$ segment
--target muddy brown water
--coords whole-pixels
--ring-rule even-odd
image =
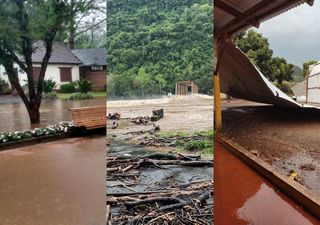
[[[43,127],[47,125],[57,123],[61,121],[67,121],[71,120],[71,115],[68,109],[74,107],[81,107],[101,105],[105,105],[105,98],[95,98],[97,99],[81,100],[73,100],[75,101],[58,99],[56,100],[43,100],[40,111],[41,115],[41,120],[40,124],[33,125],[31,126],[27,111],[23,103],[18,101],[7,101],[0,105],[0,132],[17,131],[25,130],[34,128],[39,127]]]
[[[295,202],[279,191],[269,182],[262,177],[224,148],[217,142],[215,144],[215,180],[214,184],[215,196],[215,223],[221,225],[269,225],[273,224],[278,225],[320,225],[319,221],[309,213],[303,210]]]
[[[26,147],[0,152],[0,225],[13,225],[17,224],[32,225],[103,225],[105,216],[105,136],[91,136],[93,137],[75,138],[47,143],[38,144]]]
[[[316,194],[320,195],[320,135],[320,110],[302,109],[279,108],[267,105],[253,103],[242,100],[231,100],[233,101],[223,103],[223,129],[222,134],[250,151],[254,150],[258,152],[259,157],[276,168],[285,175],[289,174],[292,169],[299,174],[299,182],[308,188]]]

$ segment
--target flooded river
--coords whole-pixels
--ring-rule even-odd
[[[8,101],[0,101],[0,132],[13,131],[24,130],[33,128],[38,127],[42,127],[51,124],[57,123],[61,121],[71,120],[71,116],[68,109],[74,107],[81,107],[101,105],[105,105],[105,99],[101,98],[86,100],[73,100],[75,101],[57,99],[59,100],[43,100],[40,111],[41,113],[41,123],[31,127],[27,111],[23,103],[17,98],[13,99],[8,99]]]
[[[94,136],[92,137],[67,139],[48,143],[44,143],[16,149],[0,152],[0,225],[13,225],[17,224],[32,225],[103,225],[105,216],[105,136]]]

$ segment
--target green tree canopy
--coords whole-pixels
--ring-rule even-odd
[[[309,66],[310,66],[317,63],[318,62],[314,60],[311,60],[307,61],[303,63],[302,76],[305,78],[308,74],[309,70]]]
[[[135,77],[139,75],[139,71],[143,66],[145,73],[149,75],[147,88],[144,91],[144,95],[155,95],[168,92],[174,92],[175,84],[177,81],[188,80],[194,80],[198,85],[201,93],[206,93],[210,92],[212,88],[213,60],[213,54],[212,1],[206,0],[166,0],[162,1],[154,0],[135,0],[131,1],[121,0],[108,0],[107,50],[108,62],[108,74],[111,77],[108,83],[108,96],[125,96],[142,95],[140,88],[135,88],[137,84]],[[115,90],[116,87],[124,86],[124,84],[114,84],[126,80],[125,84],[129,86],[124,87],[120,90]]]

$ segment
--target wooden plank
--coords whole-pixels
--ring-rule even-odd
[[[78,127],[84,126],[86,129],[90,129],[101,128],[106,127],[106,107],[104,106],[95,106],[93,107],[69,108],[70,113],[71,112],[75,125]]]
[[[228,150],[257,172],[267,179],[276,186],[293,199],[300,204],[306,209],[312,213],[318,218],[320,218],[320,197],[314,194],[308,189],[302,185],[295,181],[280,173],[274,168],[256,156],[250,153],[249,151],[235,143],[231,140],[224,137],[218,135],[214,138],[217,141]]]

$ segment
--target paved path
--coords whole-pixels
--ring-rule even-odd
[[[104,225],[105,209],[105,136],[94,136],[96,137],[75,138],[39,144],[17,149],[0,152],[0,224],[3,225],[74,225]]]

